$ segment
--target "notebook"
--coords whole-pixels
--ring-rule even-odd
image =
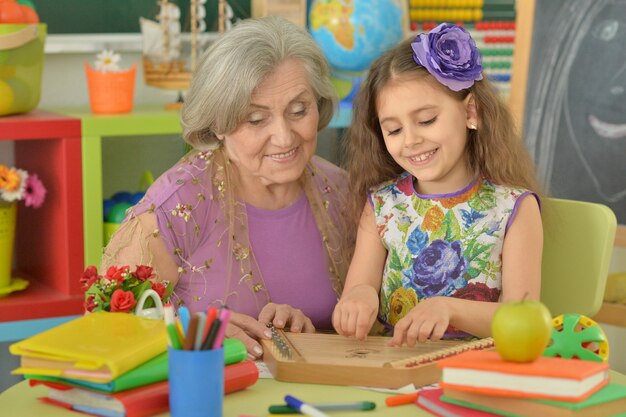
[[[441,360],[438,365],[442,370],[441,387],[464,391],[493,395],[553,399],[565,401],[581,401],[608,383],[609,377],[609,368],[608,363],[550,357],[540,357],[533,362],[523,363],[504,361],[496,351],[479,351],[473,350]]]
[[[72,378],[101,383],[107,383],[128,371],[166,351],[167,347],[167,339],[164,321],[145,318],[126,313],[96,312],[75,319],[11,345],[9,349],[12,354],[21,356],[20,367],[11,373],[18,374],[34,374]]]
[[[441,398],[443,391],[440,387],[437,389],[426,389],[419,392],[416,402],[416,405],[434,415],[440,417],[497,417],[497,415],[492,413],[462,406],[451,403],[443,402]]]
[[[98,383],[76,379],[34,374],[28,374],[24,375],[26,379],[32,379],[42,381],[58,382],[78,387],[86,388],[107,393],[118,392],[144,385],[165,380],[168,378],[168,369],[167,352],[165,352],[127,372],[107,383]],[[239,339],[225,339],[223,344],[224,348],[224,357],[225,365],[234,364],[243,361],[247,358],[247,353],[245,345]]]
[[[545,400],[484,395],[475,393],[445,389],[441,399],[451,405],[457,405],[502,415],[518,417],[591,417],[626,416],[626,386],[610,383],[586,399],[580,402]]]
[[[167,380],[112,394],[106,394],[82,388],[78,388],[64,383],[48,381],[29,380],[29,384],[33,386],[41,384],[49,387],[48,396],[39,399],[50,404],[73,410],[105,417],[145,417],[167,411],[169,407],[169,386]],[[244,389],[254,384],[258,379],[258,369],[253,361],[248,360],[229,365],[224,368],[224,393],[227,394]]]

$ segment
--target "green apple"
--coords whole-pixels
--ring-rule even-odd
[[[540,357],[550,341],[553,326],[551,315],[547,307],[539,301],[526,300],[503,303],[499,306],[494,315],[492,322],[492,334],[496,349],[502,358],[507,361],[520,362],[531,362]]]

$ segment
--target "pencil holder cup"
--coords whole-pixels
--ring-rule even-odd
[[[111,72],[105,72],[93,70],[86,62],[85,67],[89,94],[90,106],[92,113],[101,114],[106,114],[127,113],[132,111],[135,84],[136,64],[133,64],[130,69],[121,71]]]
[[[208,350],[180,350],[169,347],[168,351],[169,397],[170,413],[171,417],[222,417],[223,411],[224,387],[224,348]]]

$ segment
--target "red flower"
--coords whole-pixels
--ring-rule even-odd
[[[87,312],[107,311],[118,312],[128,312],[132,313],[137,305],[137,301],[141,296],[146,287],[155,290],[163,302],[168,302],[171,291],[171,284],[167,281],[159,281],[152,267],[144,265],[137,265],[135,270],[131,271],[129,265],[119,267],[114,265],[108,268],[105,275],[99,275],[95,266],[90,266],[85,270],[80,278],[80,282],[85,292],[85,300],[83,306]]]
[[[97,269],[94,265],[89,265],[82,274],[80,280],[81,286],[82,284],[83,289],[87,289],[99,278],[98,275]]]
[[[166,286],[161,282],[151,282],[151,287],[159,296],[159,298],[163,299],[166,291]]]
[[[136,304],[136,301],[132,291],[125,291],[118,289],[113,292],[111,299],[110,308],[110,312],[129,312],[133,309]]]
[[[143,282],[154,277],[155,276],[153,273],[153,268],[149,266],[141,265],[137,265],[136,268],[135,274],[138,279]]]
[[[477,282],[475,283],[470,283],[465,287],[458,289],[454,294],[453,292],[452,297],[458,298],[478,301],[482,301],[497,302],[499,298],[500,294],[500,289],[496,288],[491,288],[483,283]]]
[[[121,285],[124,280],[124,274],[128,272],[129,270],[129,266],[123,266],[119,268],[115,266],[110,266],[112,267],[109,267],[106,273],[106,277],[111,281],[115,280],[116,281]]]
[[[95,299],[94,295],[91,295],[85,300],[84,305],[84,309],[89,312],[92,312],[93,310],[96,306]]]

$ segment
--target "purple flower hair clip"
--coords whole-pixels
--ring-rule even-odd
[[[454,91],[459,91],[471,87],[477,81],[482,79],[482,57],[469,33],[461,27],[450,23],[442,23],[427,34],[419,34],[411,44],[414,53],[413,58],[417,64],[422,66],[441,83]]]

